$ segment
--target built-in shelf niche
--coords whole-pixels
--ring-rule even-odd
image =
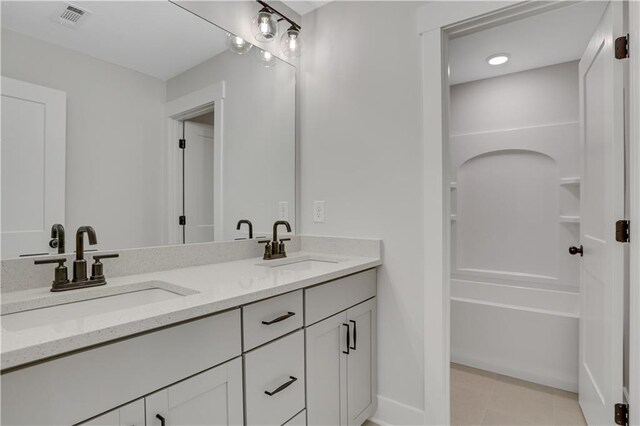
[[[562,215],[559,217],[561,223],[572,223],[579,224],[580,222],[580,216],[568,215]]]
[[[581,180],[580,177],[567,177],[565,178],[561,178],[560,180],[560,184],[561,186],[574,185],[579,185]]]
[[[570,176],[568,177],[560,178],[559,184],[560,186],[560,222],[566,224],[580,224],[580,218],[579,214],[580,210],[580,177],[574,176]]]

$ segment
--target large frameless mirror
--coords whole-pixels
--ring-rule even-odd
[[[3,1],[1,50],[2,98],[2,224],[2,259],[74,251],[75,231],[81,224],[95,227],[99,243],[90,249],[103,250],[249,238],[249,225],[237,226],[240,220],[251,221],[253,237],[266,236],[275,220],[285,219],[295,226],[295,67],[168,1],[140,1],[38,2]],[[60,225],[66,229],[66,238],[61,238]]]

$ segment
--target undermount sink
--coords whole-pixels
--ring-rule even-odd
[[[103,292],[87,293],[79,295],[80,300],[71,300],[63,298],[52,298],[50,306],[30,307],[14,312],[3,314],[0,319],[2,324],[2,328],[8,331],[16,331],[74,320],[81,320],[88,317],[159,302],[181,297],[198,292],[163,282],[151,282],[134,284],[117,288],[106,289],[109,294]]]
[[[306,271],[323,269],[327,266],[341,262],[341,259],[335,258],[316,256],[303,256],[299,257],[263,262],[258,265],[268,267],[270,268],[291,271]]]

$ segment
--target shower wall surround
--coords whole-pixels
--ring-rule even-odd
[[[578,291],[579,261],[568,253],[567,248],[577,243],[579,227],[579,184],[580,164],[579,147],[577,62],[572,62],[514,74],[453,86],[451,90],[452,228],[452,273],[455,278],[559,290]]]

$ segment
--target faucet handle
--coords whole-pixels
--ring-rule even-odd
[[[67,259],[63,257],[58,258],[42,259],[35,260],[34,263],[36,265],[49,264],[58,263],[58,265],[55,269],[54,274],[54,279],[52,282],[52,288],[63,286],[69,283],[68,277],[67,268],[64,264],[67,260]]]
[[[115,258],[119,257],[120,254],[114,253],[112,254],[94,255],[93,258],[94,262],[92,265],[92,271],[90,279],[95,280],[104,279],[103,269],[103,265],[100,259]]]
[[[119,256],[119,254],[118,253],[114,253],[112,254],[94,255],[93,257],[94,261],[98,262],[101,260],[99,259],[114,258],[118,258]]]
[[[49,264],[58,263],[59,267],[64,265],[64,264],[67,260],[66,258],[60,257],[60,258],[40,259],[34,261],[34,264],[38,265],[45,264]]]
[[[290,238],[283,238],[279,239],[280,242],[289,241],[292,239]]]
[[[265,248],[263,258],[265,260],[271,259],[272,253],[271,251],[272,243],[270,240],[259,240],[258,243],[261,244],[265,244]]]

